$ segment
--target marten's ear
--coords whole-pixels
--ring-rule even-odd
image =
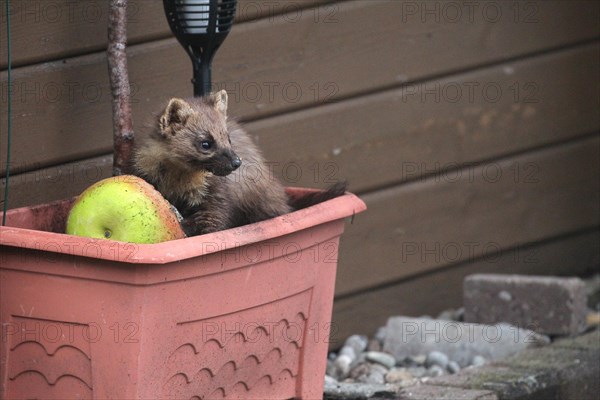
[[[214,93],[211,94],[211,98],[214,103],[214,105],[215,109],[221,113],[222,113],[225,117],[227,113],[228,101],[228,96],[226,91],[225,90],[221,90],[221,91]]]
[[[165,135],[169,134],[174,135],[178,129],[184,125],[189,116],[193,114],[193,108],[185,101],[178,98],[172,98],[169,102],[162,115],[159,120],[160,129],[162,134]]]

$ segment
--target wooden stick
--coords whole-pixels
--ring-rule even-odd
[[[127,0],[109,0],[108,43],[107,53],[109,76],[112,98],[114,151],[113,168],[113,175],[117,176],[127,172],[130,161],[134,140],[134,136],[130,97],[130,89],[127,66],[126,47],[127,40],[126,29],[126,20]]]

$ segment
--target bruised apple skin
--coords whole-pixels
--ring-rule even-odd
[[[105,179],[96,183],[85,190],[74,203],[67,220],[66,233],[73,235],[101,239],[107,239],[140,244],[149,244],[184,238],[185,235],[181,227],[175,210],[154,187],[140,178],[129,175],[124,175]]]

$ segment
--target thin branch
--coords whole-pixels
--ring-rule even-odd
[[[130,89],[127,65],[126,48],[127,39],[126,30],[126,13],[128,0],[109,0],[108,40],[107,53],[109,76],[112,98],[114,151],[113,168],[113,175],[120,175],[127,172],[133,147],[134,137],[130,97]]]

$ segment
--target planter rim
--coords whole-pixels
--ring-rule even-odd
[[[352,216],[367,209],[365,203],[355,195],[349,192],[341,196],[310,207],[274,218],[256,223],[199,236],[153,244],[135,244],[104,239],[95,239],[38,230],[7,226],[0,226],[0,245],[37,250],[44,244],[52,244],[56,247],[46,246],[43,251],[87,257],[92,257],[83,250],[92,245],[99,250],[92,258],[135,264],[167,264],[259,242],[282,236],[318,225]],[[292,195],[315,191],[315,189],[295,188],[287,188],[287,193]],[[7,213],[26,212],[31,206],[11,210]]]

